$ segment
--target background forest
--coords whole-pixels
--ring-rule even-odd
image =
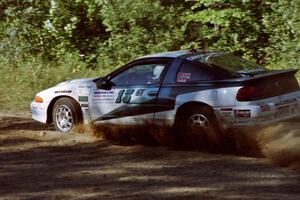
[[[103,75],[136,57],[147,54],[165,51],[193,48],[228,51],[252,60],[271,68],[300,68],[300,0],[156,0],[0,0],[0,95],[0,109],[28,109],[28,105],[36,92],[67,79],[86,77],[97,77]]]

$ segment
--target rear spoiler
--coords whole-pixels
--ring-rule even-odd
[[[257,82],[257,81],[262,79],[274,77],[292,75],[293,77],[298,70],[299,69],[290,69],[286,70],[276,70],[268,72],[261,74],[256,75],[252,77],[243,77],[231,79],[223,80],[219,80],[207,81],[200,83],[203,84],[209,84],[207,85],[214,84],[219,84],[229,86],[239,86],[244,85],[250,83]]]
[[[247,78],[242,82],[246,83],[250,83],[251,81],[251,83],[261,79],[273,77],[280,76],[293,75],[293,76],[297,73],[298,69],[289,69],[287,70],[278,70],[272,71],[265,73],[257,75],[252,77]]]

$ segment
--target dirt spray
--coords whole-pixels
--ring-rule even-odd
[[[262,153],[274,163],[281,166],[296,169],[300,169],[300,122],[284,122],[279,124],[267,127],[263,129],[258,132],[256,138],[261,148]]]

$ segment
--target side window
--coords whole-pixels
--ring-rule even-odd
[[[166,66],[166,64],[155,63],[151,63],[149,64],[142,64],[133,66],[118,74],[111,79],[111,82],[115,85],[140,85],[157,84],[159,83],[162,77],[162,73]]]
[[[177,73],[176,80],[177,83],[191,83],[195,82],[211,80],[215,78],[214,77],[212,73],[199,65],[193,64],[188,62],[184,62],[181,66],[179,72]]]

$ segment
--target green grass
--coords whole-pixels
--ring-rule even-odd
[[[34,58],[27,60],[17,60],[11,61],[0,58],[0,79],[2,83],[0,85],[0,92],[1,96],[0,101],[0,110],[28,110],[30,102],[31,102],[37,92],[53,86],[63,81],[77,78],[94,77],[102,76],[112,69],[105,68],[105,69],[95,70],[87,69],[85,63],[72,58],[68,58],[64,60],[53,62],[45,62],[40,59]]]
[[[51,62],[46,62],[39,58],[31,58],[26,60],[22,59],[18,60],[8,60],[0,56],[0,78],[1,82],[0,87],[0,92],[1,96],[0,101],[0,110],[29,110],[29,105],[36,93],[66,80],[78,78],[93,77],[98,77],[106,74],[117,67],[112,67],[100,68],[92,70],[87,68],[85,63],[74,57],[67,55],[65,58],[59,61]],[[297,74],[298,81],[300,81],[300,71]]]

